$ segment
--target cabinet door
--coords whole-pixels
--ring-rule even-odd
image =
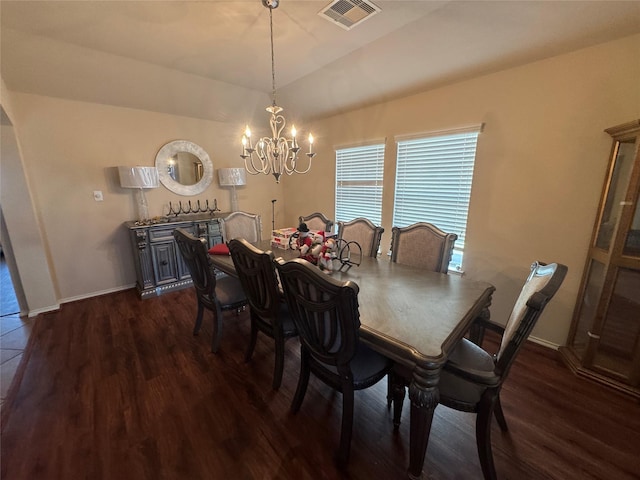
[[[614,142],[608,175],[604,185],[598,217],[594,231],[588,259],[568,341],[568,346],[582,368],[618,383],[630,386],[632,390],[640,392],[640,211],[637,204],[640,193],[640,121],[607,130],[614,137]]]
[[[219,224],[217,218],[208,220],[196,222],[194,226],[195,230],[195,235],[206,240],[207,248],[210,248],[215,245],[222,242],[222,236]]]
[[[172,241],[167,241],[165,242],[159,242],[151,244],[151,249],[153,260],[154,272],[157,286],[178,281],[180,275],[177,260],[176,244]]]
[[[222,243],[222,235],[220,227],[218,220],[211,220],[208,225],[208,233],[209,245],[210,247],[216,244]]]

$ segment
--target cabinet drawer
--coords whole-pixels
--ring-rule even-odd
[[[169,241],[173,241],[173,231],[175,230],[176,226],[169,226],[161,228],[153,228],[149,229],[149,241],[152,242]],[[192,234],[194,234],[194,228],[191,224],[191,226],[182,226],[180,227]]]
[[[221,232],[220,225],[217,221],[211,221],[208,225],[208,229],[209,235],[217,236],[221,236]]]

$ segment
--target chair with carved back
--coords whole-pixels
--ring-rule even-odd
[[[446,233],[431,223],[423,222],[418,222],[405,227],[393,227],[392,231],[391,254],[391,261],[403,264],[411,265],[431,271],[443,273],[447,273],[453,250],[454,244],[458,237],[456,233]]]
[[[323,213],[316,212],[306,216],[299,216],[299,224],[305,223],[311,231],[316,231],[331,232],[334,222],[326,217]]]
[[[353,423],[354,391],[367,388],[375,384],[391,371],[392,364],[390,360],[369,348],[359,340],[360,325],[358,303],[359,286],[351,281],[339,281],[322,272],[316,267],[302,259],[296,259],[286,262],[280,257],[275,263],[284,289],[285,297],[297,328],[301,342],[301,364],[298,384],[291,407],[292,412],[298,412],[305,396],[311,373],[326,384],[342,393],[343,401],[340,445],[336,459],[339,467],[346,467],[349,457]]]
[[[384,231],[383,227],[374,225],[371,221],[365,218],[357,218],[347,222],[338,222],[338,240],[345,243],[352,242],[356,242],[361,246],[363,256],[376,257],[379,249],[382,235]]]
[[[496,480],[496,474],[491,445],[491,422],[494,415],[503,433],[508,430],[500,399],[500,392],[503,384],[517,355],[546,306],[560,287],[567,273],[567,267],[558,263],[547,264],[534,262],[505,327],[501,328],[503,334],[498,352],[493,356],[471,341],[464,338],[450,356],[441,374],[439,384],[440,403],[456,410],[476,413],[476,444],[483,474],[485,480]],[[401,398],[394,398],[395,406],[395,415],[399,415],[397,409],[401,402]]]
[[[221,229],[224,243],[228,243],[231,239],[238,238],[243,238],[252,243],[261,241],[262,225],[260,214],[255,214],[239,211],[230,214],[226,217],[220,220]]]
[[[213,323],[212,352],[217,352],[222,334],[222,319],[224,311],[237,311],[247,304],[247,300],[239,280],[229,276],[223,276],[217,278],[208,254],[204,239],[198,238],[181,228],[177,228],[172,232],[183,259],[189,270],[197,298],[197,314],[193,334],[198,335],[203,320],[204,308],[213,312]]]
[[[251,335],[250,342],[245,355],[245,361],[249,361],[254,351],[259,330],[273,339],[275,344],[275,353],[274,372],[272,386],[275,391],[280,387],[284,368],[285,342],[288,338],[297,336],[297,331],[281,292],[276,275],[273,252],[269,251],[263,251],[255,247],[244,239],[238,238],[229,241],[228,245],[235,268],[249,303],[251,323]]]
[[[391,254],[391,262],[409,265],[440,273],[447,273],[453,250],[454,244],[458,237],[457,234],[444,232],[433,224],[425,222],[417,222],[407,227],[392,227]],[[392,403],[392,385],[388,383],[387,404],[390,409]]]

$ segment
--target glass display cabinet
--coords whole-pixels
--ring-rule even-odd
[[[612,151],[580,289],[566,346],[560,349],[564,360],[575,373],[585,376],[640,398],[640,210],[638,206],[640,187],[640,119],[632,122],[604,130],[613,137]]]

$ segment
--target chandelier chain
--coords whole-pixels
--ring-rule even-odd
[[[276,106],[276,91],[275,68],[275,60],[274,49],[273,26],[273,21],[272,16],[273,8],[269,8],[270,24],[270,31],[271,53],[271,58],[272,80],[272,95],[273,105]]]

